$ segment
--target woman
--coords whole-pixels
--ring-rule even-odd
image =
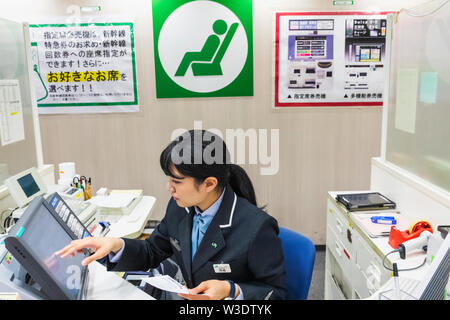
[[[251,300],[272,299],[285,299],[285,277],[284,260],[278,232],[277,221],[257,206],[254,189],[248,176],[242,168],[229,162],[229,153],[224,142],[219,136],[203,130],[191,130],[170,143],[161,154],[160,159],[161,168],[169,178],[167,187],[172,197],[168,204],[164,218],[148,239],[144,240],[101,237],[87,238],[74,241],[57,253],[63,257],[74,254],[84,248],[91,248],[96,252],[82,261],[84,265],[108,255],[107,265],[108,271],[134,271],[155,268],[164,260],[170,257],[179,265],[190,294],[179,294],[186,299],[247,299]]]

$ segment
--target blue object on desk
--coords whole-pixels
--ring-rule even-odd
[[[373,216],[372,215],[371,220],[373,223],[382,224],[387,224],[394,225],[397,223],[396,219],[392,216]]]
[[[106,221],[99,221],[99,225],[103,228],[101,229],[106,229],[110,227],[110,223]]]

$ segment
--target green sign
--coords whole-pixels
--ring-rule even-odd
[[[155,68],[157,98],[200,97],[243,96],[253,96],[253,59],[252,36],[252,0],[219,0],[215,1],[163,0],[152,0],[153,17]]]

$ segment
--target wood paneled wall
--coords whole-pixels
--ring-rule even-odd
[[[380,154],[381,121],[382,113],[381,107],[325,108],[302,108],[279,110],[272,110],[273,71],[274,11],[335,11],[342,10],[363,11],[367,9],[394,10],[404,5],[411,6],[414,1],[358,1],[354,7],[333,7],[330,0],[253,0],[254,97],[170,99],[156,99],[155,88],[151,0],[135,0],[81,1],[45,0],[35,1],[17,0],[7,5],[0,5],[7,16],[29,19],[46,16],[64,16],[68,7],[73,4],[102,6],[101,14],[107,16],[115,15],[134,19],[140,109],[138,113],[51,115],[40,115],[44,163],[56,164],[66,161],[76,161],[77,172],[93,178],[94,191],[103,186],[110,188],[143,188],[146,194],[157,198],[152,217],[163,218],[169,195],[165,188],[166,178],[159,166],[159,154],[167,144],[173,131],[179,128],[192,129],[195,120],[201,120],[204,129],[217,128],[223,132],[227,129],[279,129],[279,170],[277,174],[269,176],[260,175],[260,165],[244,165],[254,184],[259,204],[267,204],[267,209],[278,221],[280,225],[297,231],[309,237],[317,244],[325,244],[326,196],[328,190],[351,190],[368,189],[370,182],[370,158]]]

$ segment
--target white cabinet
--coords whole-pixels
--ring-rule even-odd
[[[329,193],[327,201],[327,224],[325,288],[325,299],[361,299],[369,297],[385,283],[389,280],[392,272],[383,267],[383,261],[384,253],[377,246],[353,221],[348,211],[334,200],[335,193]],[[389,259],[386,259],[386,265],[391,266]]]

